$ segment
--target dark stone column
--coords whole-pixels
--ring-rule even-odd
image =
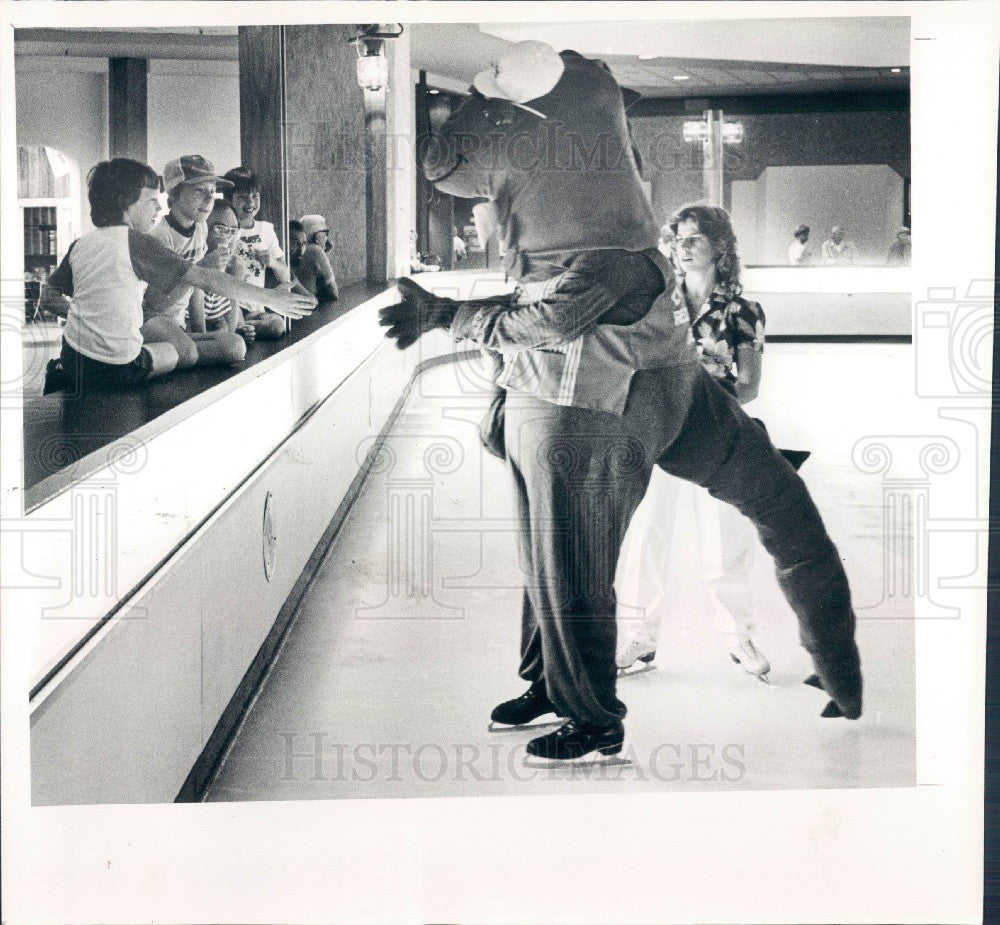
[[[390,168],[389,143],[399,141],[387,138],[387,105],[396,106],[395,93],[412,94],[410,82],[378,91],[362,91],[356,79],[356,50],[350,42],[358,32],[353,24],[239,28],[242,162],[258,171],[262,181],[262,217],[280,226],[283,240],[288,219],[316,213],[325,216],[333,249],[329,256],[339,283],[344,286],[364,280],[378,284],[386,281],[389,258],[388,240],[394,217],[388,214]],[[398,182],[393,178],[393,196],[399,196]]]
[[[338,282],[344,286],[367,278],[366,168],[368,163],[365,104],[356,77],[356,51],[350,40],[358,33],[354,25],[285,26],[286,72],[286,156],[289,217],[297,218],[304,214],[321,214],[327,219],[333,251],[329,254]]]
[[[114,57],[109,59],[108,84],[109,154],[110,158],[125,157],[145,163],[147,159],[147,85],[148,63],[145,58]]]
[[[287,252],[286,232],[288,215],[285,164],[285,45],[284,26],[250,26],[239,29],[241,164],[255,169],[261,180],[261,218],[273,223],[283,247]]]

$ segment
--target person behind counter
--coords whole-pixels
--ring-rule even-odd
[[[844,229],[839,225],[834,225],[831,229],[830,238],[823,242],[821,248],[822,264],[827,265],[841,265],[846,266],[855,265],[858,260],[857,248],[853,241],[845,240]]]
[[[315,295],[320,303],[334,301],[339,298],[339,292],[333,270],[326,253],[320,245],[310,242],[303,221],[291,220],[288,227],[288,235],[290,266],[297,281],[305,290]]]
[[[237,238],[235,253],[242,259],[248,268],[247,284],[264,287],[266,272],[269,268],[281,286],[292,286],[291,274],[285,262],[283,253],[272,223],[256,218],[260,208],[260,183],[255,171],[242,165],[227,172],[223,178],[234,185],[222,193],[235,211],[240,227]],[[285,323],[278,313],[268,310],[270,305],[260,309],[243,303],[244,317],[255,326],[257,339],[276,339],[285,335]],[[309,294],[300,286],[300,293]]]
[[[794,242],[788,247],[788,265],[793,266],[802,266],[811,264],[813,260],[813,254],[807,243],[810,236],[810,229],[808,225],[800,224],[793,233]]]
[[[899,228],[896,234],[896,240],[889,248],[887,260],[887,264],[891,266],[909,266],[911,262],[911,250],[912,250],[910,229],[905,226]]]
[[[243,282],[249,272],[245,263],[235,252],[235,243],[239,228],[235,213],[230,205],[223,200],[217,200],[207,221],[208,232],[207,239],[209,253],[215,256],[219,268]],[[256,333],[254,325],[244,319],[242,310],[237,303],[227,297],[205,292],[203,302],[205,327],[208,332],[224,331],[236,334],[242,337],[248,347],[255,341]]]

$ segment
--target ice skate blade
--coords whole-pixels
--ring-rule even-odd
[[[770,669],[769,669],[758,674],[746,668],[739,659],[734,654],[730,653],[730,657],[732,661],[740,670],[766,684],[770,684],[768,677]]]
[[[655,670],[657,666],[651,662],[642,664],[638,662],[626,668],[617,667],[617,676],[620,678],[631,677]]]
[[[524,767],[546,769],[606,767],[614,767],[631,766],[633,763],[631,759],[622,757],[619,753],[609,754],[603,754],[600,750],[596,749],[581,756],[574,758],[560,759],[526,755],[523,762]]]
[[[496,733],[515,732],[523,730],[533,730],[562,725],[566,722],[564,718],[556,718],[548,720],[534,721],[528,723],[516,725],[501,724],[491,720],[486,730],[491,733]]]

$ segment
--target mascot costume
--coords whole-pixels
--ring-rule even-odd
[[[551,713],[566,720],[560,728],[528,742],[528,755],[557,761],[616,754],[623,748],[625,705],[616,697],[614,570],[627,525],[646,490],[653,466],[703,486],[750,518],[776,564],[777,579],[800,623],[800,638],[817,670],[806,682],[825,690],[831,699],[822,715],[857,719],[862,710],[862,681],[849,586],[839,557],[804,483],[761,428],[700,365],[672,268],[657,249],[658,227],[642,188],[621,90],[604,63],[536,42],[521,42],[494,67],[477,75],[473,92],[432,139],[423,161],[426,175],[443,193],[489,200],[502,229],[506,265],[519,284],[516,299],[463,303],[432,294],[406,278],[398,283],[402,301],[381,311],[380,322],[401,349],[436,327],[493,352],[503,360],[496,384],[506,392],[506,406],[487,432],[501,437],[516,491],[522,560],[528,571],[523,598],[520,677],[531,685],[525,693],[494,708],[492,722],[516,727]]]

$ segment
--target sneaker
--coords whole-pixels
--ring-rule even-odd
[[[755,646],[751,639],[747,639],[736,644],[729,649],[730,655],[734,663],[738,664],[743,670],[761,679],[768,674],[771,666],[766,658]]]
[[[648,664],[654,660],[656,655],[656,645],[648,639],[632,638],[621,646],[616,657],[616,664],[619,669],[624,670],[632,667],[638,661]]]
[[[559,761],[580,760],[595,752],[604,755],[615,755],[622,751],[624,739],[624,728],[622,722],[618,721],[603,727],[597,727],[577,722],[571,718],[557,730],[531,740],[527,745],[527,754],[533,757]]]
[[[491,722],[511,726],[517,726],[524,725],[540,717],[550,713],[555,713],[555,708],[549,700],[545,690],[544,684],[533,684],[526,692],[519,697],[502,703],[495,707],[491,715]]]

